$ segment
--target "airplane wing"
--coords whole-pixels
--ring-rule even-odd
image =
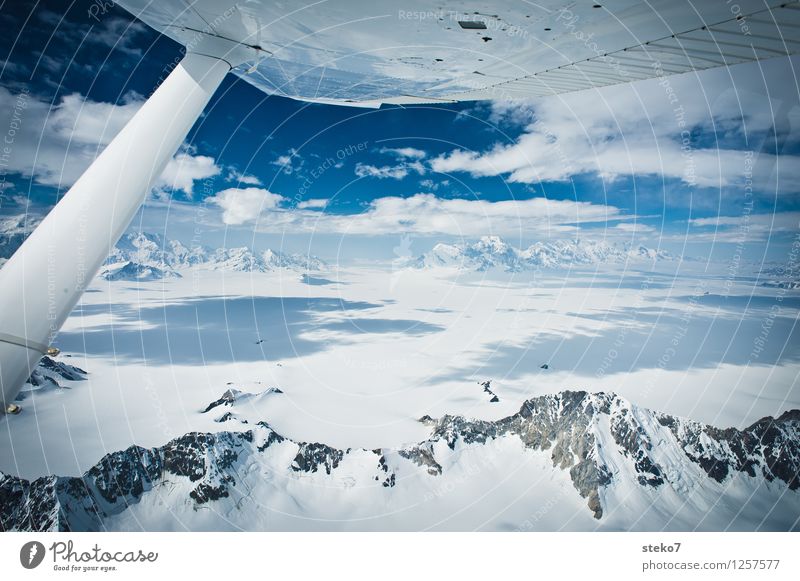
[[[327,0],[298,2],[219,0],[120,0],[119,4],[147,24],[191,49],[210,36],[229,51],[246,51],[245,63],[234,68],[235,73],[264,92],[306,101],[368,107],[390,104],[411,104],[545,96],[793,54],[800,48],[800,3],[763,0],[708,1],[684,0],[602,0],[598,3],[557,0],[525,1],[453,1]]]

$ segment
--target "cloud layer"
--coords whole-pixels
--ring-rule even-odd
[[[750,179],[759,192],[800,193],[800,156],[775,154],[782,146],[797,140],[797,117],[792,113],[798,98],[784,78],[793,61],[785,59],[781,62],[763,64],[765,85],[760,87],[753,81],[762,77],[753,66],[703,72],[702,81],[692,74],[574,93],[524,103],[503,101],[493,102],[490,122],[521,125],[525,130],[519,137],[479,151],[456,149],[432,159],[431,168],[440,173],[466,172],[474,176],[503,176],[512,182],[562,181],[581,174],[596,174],[611,181],[618,176],[660,177],[680,180],[691,186],[718,188],[744,185]]]
[[[222,209],[221,221],[227,225],[253,224],[258,231],[273,233],[328,233],[358,235],[381,235],[398,233],[433,234],[460,236],[480,236],[488,233],[508,235],[572,235],[579,224],[600,223],[634,218],[624,214],[616,207],[582,202],[551,200],[541,198],[492,202],[483,200],[445,199],[429,194],[418,194],[408,197],[387,196],[374,199],[363,212],[355,214],[339,214],[320,211],[325,207],[320,200],[298,204],[294,209],[286,206],[287,199],[262,188],[231,188],[221,192],[208,200]]]

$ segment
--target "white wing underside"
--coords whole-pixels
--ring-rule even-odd
[[[306,101],[372,107],[388,104],[411,104],[545,96],[793,54],[800,49],[800,2],[771,2],[767,0],[649,0],[607,0],[599,7],[591,2],[539,1],[449,1],[334,0],[287,2],[268,0],[122,0],[118,3],[147,24],[194,51],[202,52],[212,38],[216,53],[247,51],[245,63],[234,68],[234,72],[264,92]]]

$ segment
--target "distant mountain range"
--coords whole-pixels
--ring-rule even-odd
[[[578,240],[560,240],[544,242],[537,242],[526,249],[518,249],[511,246],[497,236],[484,236],[474,243],[462,244],[438,244],[429,252],[422,255],[412,262],[412,266],[419,268],[430,268],[445,267],[476,271],[485,271],[497,268],[512,272],[545,268],[561,268],[574,266],[612,263],[670,261],[678,260],[679,258],[665,251],[648,248],[640,245],[620,245],[602,241]]]
[[[181,277],[180,271],[189,268],[200,267],[215,270],[246,272],[267,272],[282,269],[301,271],[317,271],[325,269],[326,264],[318,258],[310,255],[288,254],[269,249],[260,252],[256,252],[247,247],[225,248],[213,249],[199,245],[189,248],[179,241],[167,239],[157,234],[140,232],[125,234],[117,244],[107,260],[100,276],[108,280],[153,280],[171,277]]]
[[[324,270],[327,266],[325,262],[312,255],[284,253],[269,249],[258,251],[245,247],[225,248],[213,248],[197,245],[188,247],[178,240],[168,239],[157,234],[140,232],[125,234],[117,244],[106,261],[100,276],[108,280],[153,280],[181,276],[180,271],[192,267],[200,267],[216,270],[250,272],[266,272],[284,269],[303,272]],[[28,236],[42,220],[41,215],[22,215],[0,218],[0,267],[14,254]]]

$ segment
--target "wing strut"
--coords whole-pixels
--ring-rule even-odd
[[[188,53],[122,130],[96,159],[0,271],[0,384],[2,411],[13,404],[14,399],[90,282],[139,209],[152,185],[181,144],[232,65],[220,58]]]

